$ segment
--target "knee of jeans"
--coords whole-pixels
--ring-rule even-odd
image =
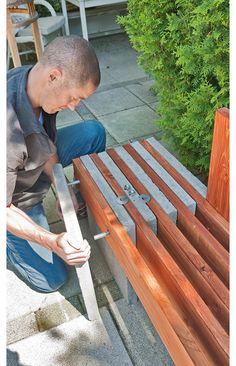
[[[88,123],[88,132],[90,136],[90,137],[93,141],[93,145],[94,151],[92,152],[101,152],[105,150],[106,142],[106,134],[105,129],[101,122],[99,121],[93,120],[87,121]]]
[[[48,293],[57,291],[63,285],[67,282],[68,278],[68,274],[66,270],[67,269],[62,268],[61,269],[49,277],[45,283],[43,284],[41,288],[39,288],[41,291],[46,292]]]

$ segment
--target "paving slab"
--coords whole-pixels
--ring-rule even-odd
[[[126,141],[140,138],[146,136],[152,136],[160,130],[156,123],[156,114],[152,109],[145,105],[134,108],[132,108],[107,115],[101,117],[101,121],[105,127],[112,137],[116,139],[119,143],[123,143]]]
[[[154,81],[152,80],[147,80],[149,81],[139,82],[138,82],[134,84],[127,85],[126,88],[127,89],[139,98],[146,103],[153,103],[157,101],[157,97],[151,89],[154,84]]]
[[[101,77],[100,84],[97,90],[100,91],[100,89],[104,88],[105,87],[112,87],[117,81],[116,79],[112,77],[112,76],[109,72],[109,66],[104,67],[106,68],[100,66]]]
[[[109,304],[109,308],[116,322],[119,332],[124,343],[135,366],[175,366],[161,339],[149,319],[140,301],[127,307],[126,300],[122,299]]]
[[[77,318],[61,325],[10,345],[7,349],[8,366],[17,366],[21,365],[28,366],[84,366],[131,366],[133,365],[117,331],[110,315],[106,308],[101,308],[100,311],[102,321],[89,322],[83,315]]]
[[[69,109],[65,109],[57,114],[56,122],[57,126],[57,128],[61,128],[72,124],[77,123],[82,121],[82,119],[79,114],[75,111],[76,112],[73,112]]]
[[[110,65],[109,69],[107,69],[107,73],[112,77],[118,81],[124,81],[142,78],[147,76],[143,70],[137,63],[137,58],[132,56],[129,60],[128,55],[124,57],[124,53],[118,53],[116,57],[115,62],[111,62]]]
[[[76,110],[80,117],[84,120],[89,120],[94,119],[96,118],[86,106],[84,103],[85,102],[79,102],[81,103],[77,106]]]
[[[113,113],[127,109],[133,108],[138,106],[143,105],[143,102],[123,87],[119,87],[121,88],[117,88],[94,93],[90,98],[84,101],[84,103],[86,106],[94,115],[98,117]]]

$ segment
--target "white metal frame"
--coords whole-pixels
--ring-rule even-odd
[[[109,5],[121,3],[125,3],[128,1],[126,0],[61,0],[62,10],[65,20],[65,30],[67,35],[71,34],[70,33],[68,20],[68,16],[66,6],[66,1],[80,8],[80,15],[82,31],[83,38],[84,38],[88,40],[88,33],[86,15],[86,8],[94,7],[99,6]]]

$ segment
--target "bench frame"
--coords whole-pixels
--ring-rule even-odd
[[[228,255],[229,225],[222,213],[227,216],[229,204],[227,200],[228,195],[219,194],[219,188],[215,198],[211,191],[211,187],[215,187],[214,179],[217,179],[217,186],[225,189],[225,177],[229,177],[228,136],[229,125],[228,110],[218,110],[216,114],[212,151],[218,146],[216,135],[226,139],[220,144],[222,151],[217,150],[217,154],[211,160],[211,167],[214,163],[219,170],[210,168],[208,192],[206,200],[191,187],[189,194],[197,201],[196,217],[180,201],[160,178],[146,165],[144,160],[138,158],[130,145],[123,146],[132,155],[178,210],[178,218],[176,226],[154,199],[147,203],[158,219],[158,234],[156,236],[130,200],[126,205],[126,209],[136,224],[137,229],[137,246],[134,246],[132,241],[103,196],[80,159],[73,160],[75,175],[80,181],[80,190],[96,221],[102,232],[110,231],[107,241],[120,265],[123,269],[156,329],[161,337],[176,365],[228,365],[229,359],[229,313],[228,278],[229,274]],[[96,154],[91,154],[91,158],[118,197],[125,193]],[[108,149],[107,152],[128,177],[138,193],[145,193],[145,189],[113,149]],[[224,135],[215,132],[222,127],[222,117],[227,130]],[[224,174],[219,174],[222,170],[215,160],[222,156],[220,160],[224,165]],[[141,141],[142,145],[156,156],[146,141]],[[210,203],[218,201],[217,210]],[[176,171],[168,171],[173,174],[181,181]],[[219,179],[224,179],[224,184],[219,184]],[[164,164],[163,158],[154,156],[160,160]],[[227,202],[219,203],[224,198]],[[185,180],[183,184],[189,188]],[[213,221],[212,225],[205,224]]]

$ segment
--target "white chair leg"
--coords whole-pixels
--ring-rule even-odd
[[[69,24],[68,20],[68,16],[66,6],[66,0],[61,0],[62,11],[65,21],[64,28],[65,26],[65,31],[66,35],[70,35]]]
[[[85,5],[84,0],[80,0],[80,15],[82,30],[82,34],[84,39],[88,40],[88,34],[87,25],[85,9]]]

